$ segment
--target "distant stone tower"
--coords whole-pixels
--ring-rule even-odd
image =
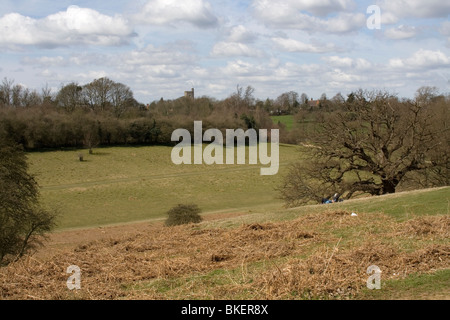
[[[188,98],[195,99],[194,90],[194,89],[193,87],[191,91],[186,91],[184,92],[184,96]]]

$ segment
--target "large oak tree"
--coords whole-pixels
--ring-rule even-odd
[[[415,100],[399,101],[396,97],[384,92],[367,92],[361,90],[350,95],[348,100],[342,106],[342,110],[327,115],[311,139],[311,144],[306,148],[307,160],[292,166],[280,189],[282,198],[291,206],[306,203],[312,200],[319,201],[324,197],[328,197],[336,192],[348,198],[361,193],[378,195],[396,192],[400,184],[420,185],[425,186],[448,185],[450,180],[449,141],[449,109],[450,101],[444,97],[436,97],[426,90],[419,90]]]

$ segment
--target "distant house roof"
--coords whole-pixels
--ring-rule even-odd
[[[312,99],[308,101],[308,106],[311,107],[315,107],[319,105],[320,101],[321,100],[314,100],[311,98]]]

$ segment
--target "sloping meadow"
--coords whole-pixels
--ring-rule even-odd
[[[174,227],[166,227],[149,224],[145,230],[100,240],[83,243],[72,249],[59,250],[40,258],[29,257],[0,269],[0,299],[188,299],[193,297],[203,299],[343,299],[354,298],[367,284],[369,266],[376,265],[381,271],[381,281],[403,278],[413,273],[425,273],[450,267],[450,217],[444,215],[421,217],[399,222],[387,215],[374,213],[352,216],[350,211],[330,211],[303,215],[291,221],[260,223],[242,223],[236,227],[219,228],[212,222]],[[78,266],[81,271],[81,290],[69,290],[66,283],[71,274],[65,271],[72,265]],[[214,282],[214,273],[221,274],[225,272],[228,276]],[[162,289],[157,283],[169,284]],[[210,281],[201,280],[207,276]]]

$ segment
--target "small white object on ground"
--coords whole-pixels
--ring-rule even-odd
[[[357,216],[357,214],[356,213],[352,213],[351,216]]]

